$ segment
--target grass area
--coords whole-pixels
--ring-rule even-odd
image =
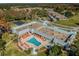
[[[6,47],[5,55],[8,56],[24,56],[29,55],[23,52],[25,51],[19,50],[19,47],[18,49],[14,42],[13,42]]]
[[[27,55],[25,54],[24,53],[20,51],[16,48],[14,43],[12,43],[6,48],[5,55],[8,56],[18,56]]]
[[[76,15],[66,20],[61,20],[54,22],[56,23],[68,26],[79,26],[78,23],[79,25],[79,14],[77,15]]]

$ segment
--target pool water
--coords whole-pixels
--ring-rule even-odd
[[[38,46],[42,44],[38,41],[37,40],[35,37],[31,37],[33,38],[30,38],[27,42],[34,44],[36,46]]]

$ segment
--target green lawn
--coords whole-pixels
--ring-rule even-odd
[[[67,25],[67,26],[79,26],[79,25],[76,25],[79,24],[79,15],[74,16],[66,20],[60,20],[60,21],[57,21],[55,23],[62,24],[62,25]],[[76,24],[76,23],[78,23]]]

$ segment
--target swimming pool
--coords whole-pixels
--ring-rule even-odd
[[[31,37],[33,38],[30,38],[27,42],[34,44],[36,46],[38,46],[42,44],[38,41],[37,40],[35,37]]]

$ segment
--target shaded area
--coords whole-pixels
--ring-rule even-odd
[[[25,23],[26,22],[18,21],[14,21],[13,23],[17,25],[18,26],[19,26]]]

